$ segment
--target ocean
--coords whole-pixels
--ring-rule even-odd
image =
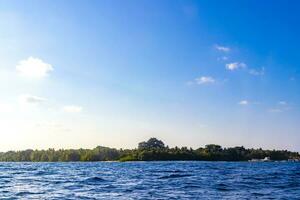
[[[171,162],[81,162],[75,163],[70,162],[64,163],[60,162],[54,163],[0,163],[0,199],[57,199],[61,200],[66,199],[141,199],[289,199],[300,199],[300,162],[199,162]]]

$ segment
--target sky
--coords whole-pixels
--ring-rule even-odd
[[[157,137],[170,146],[186,146],[195,148],[214,143],[225,147],[242,145],[248,148],[283,149],[300,151],[300,62],[299,58],[300,34],[300,14],[298,10],[300,2],[295,0],[263,1],[254,0],[230,1],[209,0],[205,1],[153,0],[78,1],[44,0],[13,1],[0,0],[0,151],[32,149],[63,148],[93,148],[99,145],[120,148],[136,148],[138,143],[152,137]]]

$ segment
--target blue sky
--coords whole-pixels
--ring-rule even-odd
[[[209,143],[217,143],[223,146],[243,145],[247,147],[279,148],[299,151],[300,85],[299,37],[300,33],[298,9],[300,2],[294,1],[197,1],[57,1],[1,1],[0,10],[0,112],[1,150],[36,148],[91,148],[98,145],[127,148],[136,147],[137,143],[152,136],[160,138],[170,145],[199,147]]]

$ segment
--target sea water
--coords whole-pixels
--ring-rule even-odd
[[[300,199],[300,163],[284,162],[269,162],[265,163],[253,162],[80,162],[77,163],[71,162],[69,163],[0,163],[0,199],[94,199],[210,199]]]

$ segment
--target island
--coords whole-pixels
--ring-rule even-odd
[[[30,149],[21,151],[16,151],[0,152],[0,162],[75,162],[79,161],[83,162],[106,161],[266,161],[299,161],[300,157],[299,152],[293,152],[285,150],[264,150],[260,148],[258,149],[247,149],[242,146],[223,148],[219,145],[211,144],[195,149],[184,147],[175,147],[171,148],[165,145],[163,141],[155,138],[151,138],[147,141],[141,142],[138,144],[138,148],[132,149],[118,149],[100,146],[93,149],[61,149],[57,150],[53,149],[43,150],[34,150]]]

